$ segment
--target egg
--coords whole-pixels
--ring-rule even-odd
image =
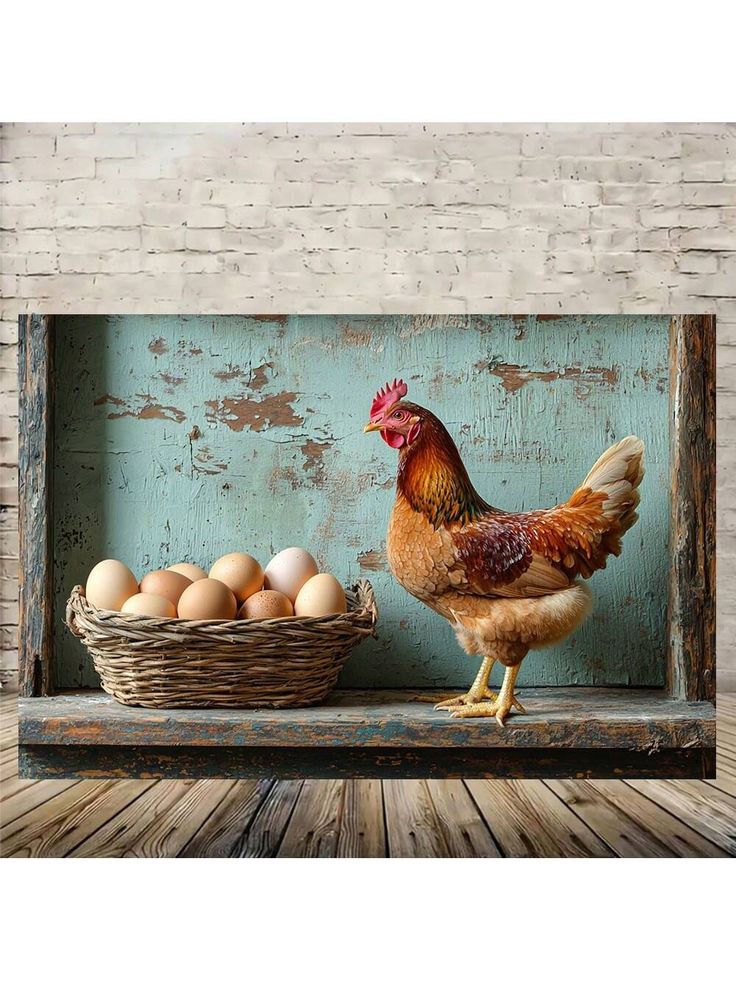
[[[105,559],[93,567],[88,576],[85,591],[86,597],[90,604],[98,608],[119,612],[127,599],[138,592],[138,583],[130,569],[123,563],[114,559]]]
[[[195,564],[183,562],[184,563],[178,563],[168,567],[168,571],[174,572],[184,576],[192,582],[202,579],[207,578],[207,573],[201,568]]]
[[[237,611],[237,602],[231,590],[223,583],[216,579],[207,578],[193,582],[182,592],[178,605],[178,617],[184,619],[202,620],[213,619],[234,619]]]
[[[291,547],[281,551],[271,559],[266,568],[264,583],[266,589],[275,590],[284,594],[293,603],[302,588],[307,581],[318,574],[318,566],[312,555],[302,548]]]
[[[327,573],[323,573],[314,576],[305,583],[298,594],[294,607],[296,616],[318,617],[343,613],[347,612],[347,602],[343,587],[335,577]]]
[[[274,590],[262,590],[251,595],[243,604],[237,616],[241,619],[268,619],[294,616],[294,611],[291,601],[281,593]]]
[[[239,603],[244,602],[249,596],[263,588],[264,576],[262,568],[255,558],[245,553],[234,552],[223,556],[216,561],[210,570],[209,578],[220,581],[230,588]]]
[[[140,593],[149,593],[164,597],[176,607],[182,594],[187,587],[191,585],[191,580],[176,572],[168,570],[158,570],[147,573],[140,582]]]
[[[121,612],[125,614],[176,618],[176,609],[173,603],[163,596],[152,593],[145,593],[141,592],[133,595],[123,603]]]

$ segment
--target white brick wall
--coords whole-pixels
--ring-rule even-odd
[[[15,668],[17,546],[16,319],[21,312],[514,312],[717,312],[719,340],[719,683],[736,689],[736,657],[731,640],[736,622],[736,601],[728,583],[736,571],[736,440],[732,424],[736,416],[736,124],[134,124],[68,124],[9,124],[2,127],[0,243],[0,391],[2,466],[0,470],[0,552],[1,668],[9,677]]]

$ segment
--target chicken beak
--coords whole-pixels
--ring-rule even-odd
[[[368,423],[364,428],[363,432],[367,433],[380,430],[384,427],[379,423]]]

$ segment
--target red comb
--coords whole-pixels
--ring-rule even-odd
[[[394,379],[393,383],[387,383],[376,395],[371,406],[370,417],[372,421],[375,416],[382,414],[389,407],[396,403],[407,394],[408,389],[406,383],[402,380]]]

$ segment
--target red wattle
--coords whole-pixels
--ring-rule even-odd
[[[384,429],[379,432],[381,437],[391,448],[399,449],[403,447],[405,443],[405,439],[402,433],[391,430]]]

